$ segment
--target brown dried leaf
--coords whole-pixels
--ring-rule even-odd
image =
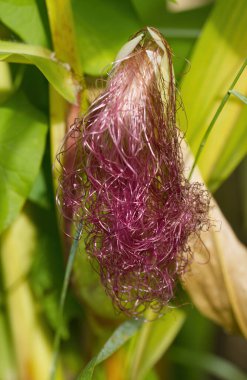
[[[206,316],[223,326],[228,332],[235,333],[240,333],[247,339],[247,283],[246,279],[247,271],[247,249],[237,238],[215,201],[212,198],[210,216],[212,223],[217,227],[213,227],[207,232],[203,232],[198,240],[193,243],[194,258],[189,271],[183,276],[183,283],[192,300],[199,310]],[[195,171],[192,180],[202,182],[199,172]],[[187,153],[187,158],[186,163],[191,162],[191,158]]]

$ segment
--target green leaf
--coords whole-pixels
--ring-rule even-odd
[[[130,345],[130,350],[128,355],[130,359],[128,365],[128,370],[131,380],[142,380],[148,372],[162,356],[169,347],[175,338],[182,326],[185,319],[185,313],[181,310],[175,308],[170,310],[160,319],[152,321],[146,322],[138,333],[133,339],[133,341]],[[153,317],[149,315],[148,319]]]
[[[191,62],[191,69],[182,82],[181,94],[186,114],[186,120],[181,111],[179,115],[179,120],[183,130],[187,131],[186,136],[193,153],[196,153],[205,132],[215,112],[233,80],[246,58],[247,31],[246,27],[247,9],[245,0],[229,1],[220,0],[216,2],[215,7],[207,22],[195,49]],[[243,133],[246,109],[245,104],[231,97],[217,121],[209,137],[198,162],[199,167],[204,179],[211,190],[216,190],[224,178],[228,176],[244,156],[246,151],[247,135]],[[246,69],[234,90],[246,95],[247,81]],[[224,174],[221,173],[224,167]]]
[[[45,15],[45,8],[41,1],[33,0],[0,0],[0,21],[13,31],[22,39],[27,42],[31,44],[35,44],[45,46],[49,46],[49,38],[47,34],[48,24]]]
[[[47,79],[62,96],[71,103],[77,103],[77,94],[80,89],[80,84],[74,78],[71,69],[69,65],[60,61],[56,58],[55,53],[45,48],[25,44],[6,41],[0,41],[0,60],[11,62],[30,64],[35,64]]]
[[[161,28],[165,28],[171,31],[175,31],[179,28],[181,37],[183,37],[181,32],[188,30],[193,30],[194,36],[197,31],[196,37],[200,31],[200,30],[212,7],[211,5],[208,6],[190,10],[186,12],[170,12],[166,5],[166,1],[162,0],[132,0],[132,3],[139,17],[144,25],[152,25]]]
[[[31,189],[33,183],[38,173],[45,145],[47,126],[47,122],[44,116],[31,105],[23,95],[19,93],[7,101],[0,109],[0,175],[1,179],[0,186],[0,207],[1,211],[0,218],[0,231],[6,228],[13,220],[17,215],[21,208]]]
[[[194,351],[190,351],[184,348],[177,348],[172,348],[169,354],[169,358],[176,363],[182,364],[186,366],[190,366],[194,368],[198,368],[202,369],[206,372],[220,379],[225,380],[247,380],[247,375],[231,363],[219,357],[203,352]]]
[[[72,4],[74,15],[78,44],[84,72],[93,75],[102,75],[103,71],[107,68],[114,59],[118,51],[130,36],[138,30],[141,26],[133,8],[132,7],[130,1],[117,2],[114,0],[107,0],[103,1],[99,0],[83,1],[73,0]]]
[[[105,360],[109,357],[115,352],[138,331],[143,322],[140,320],[131,320],[125,322],[116,329],[115,331],[106,343],[98,355],[91,360],[81,374],[79,375],[77,380],[88,380],[92,379],[93,374],[95,366]]]
[[[228,92],[234,95],[244,103],[247,104],[247,97],[242,94],[241,95],[238,91],[232,90],[231,90]]]

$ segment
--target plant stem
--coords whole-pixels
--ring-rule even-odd
[[[56,53],[59,59],[65,62],[69,63],[72,68],[77,75],[81,75],[82,70],[77,47],[75,34],[74,30],[74,26],[73,17],[70,0],[46,0],[46,2],[48,13],[52,37],[53,45]]]
[[[193,173],[195,167],[198,161],[202,151],[213,128],[218,118],[229,98],[231,94],[231,92],[238,81],[244,70],[247,65],[247,57],[244,62],[233,81],[227,92],[223,98],[217,110],[208,127],[204,134],[196,154],[193,165],[190,172],[188,179],[190,180]]]
[[[50,87],[50,98],[51,152],[52,162],[54,162],[60,146],[69,126],[72,122],[71,117],[73,113],[73,117],[78,116],[79,112],[84,112],[87,106],[86,87],[82,73],[82,69],[77,44],[74,26],[73,14],[71,6],[71,0],[46,0],[47,7],[54,49],[58,59],[63,61],[70,65],[75,74],[79,78],[81,86],[81,91],[78,97],[78,106],[70,104],[63,99],[55,90]],[[59,318],[54,341],[54,347],[52,364],[50,374],[50,379],[55,379],[61,338],[61,327],[65,302],[74,261],[79,242],[79,239],[82,232],[82,225],[80,224],[70,250],[68,257],[59,305]],[[58,178],[59,174],[57,171],[54,176],[54,189],[57,190]]]
[[[58,323],[54,342],[54,346],[53,357],[50,375],[50,380],[54,380],[55,378],[58,360],[58,356],[59,352],[61,337],[61,328],[62,324],[64,307],[70,279],[76,253],[78,248],[79,242],[80,237],[82,232],[82,224],[80,223],[77,230],[74,240],[71,247],[66,267],[66,269],[62,288],[59,305],[58,319]]]
[[[81,86],[81,93],[79,99],[80,107],[83,112],[86,110],[87,106],[86,87],[83,75],[81,63],[77,43],[74,25],[73,14],[71,6],[71,0],[46,0],[46,2],[48,13],[51,31],[53,44],[58,59],[67,63],[70,65],[76,76],[78,76]]]

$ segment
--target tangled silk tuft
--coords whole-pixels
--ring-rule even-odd
[[[135,35],[121,50],[109,76],[105,90],[91,105],[86,115],[81,119],[76,120],[65,140],[64,161],[58,198],[65,215],[70,215],[74,221],[82,223],[86,236],[86,250],[100,276],[107,293],[112,298],[114,305],[128,315],[135,316],[142,315],[147,306],[152,308],[159,313],[173,296],[176,282],[187,266],[192,255],[188,240],[191,234],[199,234],[201,230],[208,227],[209,198],[207,191],[198,183],[191,184],[185,179],[181,149],[181,136],[176,124],[176,110],[175,85],[170,47],[158,31],[152,28],[146,28]],[[66,155],[70,158],[70,163],[66,165]]]

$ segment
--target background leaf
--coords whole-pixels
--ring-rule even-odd
[[[37,240],[37,235],[38,231],[27,213],[23,211],[16,219],[10,228],[5,231],[1,239],[1,256],[0,256],[3,273],[4,287],[7,293],[6,300],[9,322],[11,327],[12,337],[14,344],[17,364],[18,366],[18,379],[25,380],[31,378],[38,380],[48,379],[49,367],[51,361],[52,349],[50,338],[43,326],[38,307],[28,280],[28,274],[31,268],[34,251]],[[61,368],[59,368],[57,380],[62,380]]]
[[[207,373],[217,377],[217,379],[228,380],[247,380],[247,375],[245,374],[230,362],[214,355],[203,352],[196,352],[190,351],[185,348],[176,347],[171,349],[169,353],[169,358],[176,363],[183,364],[186,366],[190,366],[194,368],[201,368]]]
[[[186,137],[194,155],[201,141],[202,137],[222,99],[244,61],[246,57],[247,34],[246,29],[247,9],[245,0],[230,1],[218,0],[216,4],[214,10],[208,19],[201,36],[197,44],[191,60],[191,69],[184,79],[181,86],[181,95],[186,113],[187,123],[181,111],[180,116],[180,124],[183,130],[187,130]],[[202,175],[210,190],[214,191],[239,163],[247,151],[246,117],[247,111],[244,103],[233,97],[231,97],[218,119],[207,141],[198,163]],[[246,68],[235,88],[245,96],[247,87],[247,72]]]
[[[31,105],[21,93],[18,93],[4,104],[0,109],[0,175],[1,179],[0,184],[0,207],[1,211],[0,218],[0,230],[5,229],[14,219],[20,210],[31,189],[33,183],[38,173],[44,151],[47,127],[47,122],[45,117]]]
[[[120,48],[126,41],[129,37],[139,29],[141,25],[129,0],[118,2],[114,0],[106,0],[103,2],[100,0],[83,1],[72,0],[72,4],[79,48],[83,69],[87,74],[96,75],[102,75],[104,70],[111,64]]]
[[[39,0],[0,0],[0,21],[13,31],[22,39],[26,42],[37,45],[46,46],[50,46],[49,37],[49,29],[45,9],[45,5],[43,1]]]

